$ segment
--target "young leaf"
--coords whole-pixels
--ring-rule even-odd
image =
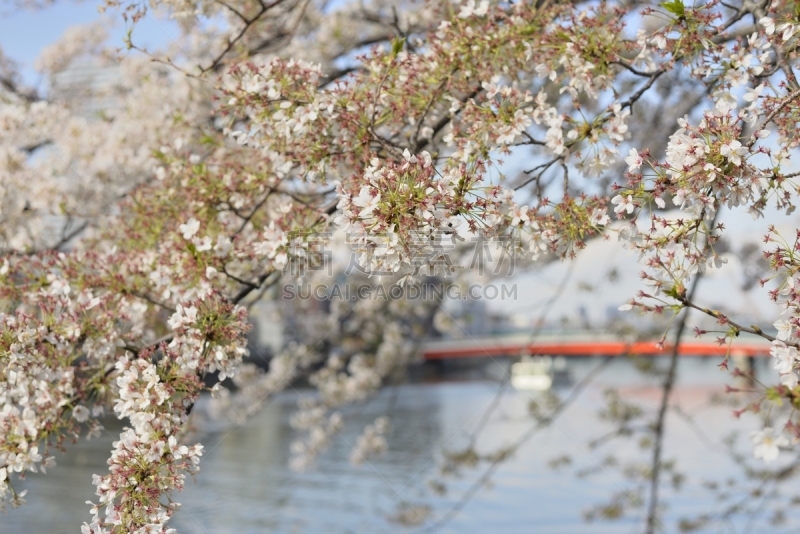
[[[392,57],[395,58],[402,50],[406,41],[405,37],[398,37],[392,40]]]
[[[673,14],[680,19],[685,17],[685,6],[681,0],[673,0],[669,2],[663,2],[660,4],[664,9]]]

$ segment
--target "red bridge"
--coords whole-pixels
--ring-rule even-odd
[[[499,357],[503,356],[516,357],[525,355],[576,356],[669,356],[672,352],[673,345],[666,342],[663,348],[658,347],[655,341],[642,341],[628,342],[605,334],[591,335],[581,334],[579,335],[545,335],[541,336],[523,335],[471,338],[467,337],[457,340],[433,341],[426,344],[422,350],[425,360],[437,360],[465,358]],[[692,339],[679,343],[679,356],[698,357],[751,356],[760,357],[769,356],[771,343],[761,338],[752,337],[747,340],[735,340],[729,348],[727,344],[721,346],[714,341],[704,341]]]

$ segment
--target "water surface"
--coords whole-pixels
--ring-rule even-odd
[[[276,533],[404,533],[420,531],[389,520],[404,505],[430,507],[431,514],[421,526],[432,525],[457,503],[486,466],[464,470],[459,477],[437,477],[442,450],[463,448],[487,408],[500,393],[501,401],[476,441],[478,452],[489,453],[512,443],[535,423],[529,414],[529,404],[541,402],[543,394],[502,389],[492,379],[396,386],[364,404],[345,411],[345,428],[310,472],[297,473],[288,469],[289,444],[299,436],[288,424],[299,397],[311,392],[291,390],[276,397],[262,411],[242,425],[222,424],[214,431],[206,431],[201,438],[206,448],[199,475],[176,499],[184,504],[171,523],[181,533],[213,534]],[[605,387],[618,387],[623,398],[654,409],[661,395],[655,379],[642,376],[629,361],[619,360],[607,367],[575,402],[551,425],[525,443],[453,519],[435,531],[445,533],[603,533],[642,532],[643,509],[632,505],[619,521],[586,523],[582,512],[646,481],[643,475],[628,476],[606,462],[610,454],[624,460],[647,460],[649,453],[630,439],[614,440],[596,449],[588,444],[612,428],[597,418]],[[672,414],[668,419],[665,459],[675,460],[686,479],[679,492],[666,483],[662,492],[667,504],[663,532],[677,532],[679,518],[720,510],[722,505],[703,484],[712,481],[732,482],[730,497],[747,496],[741,469],[724,449],[722,437],[734,431],[748,432],[758,424],[754,416],[735,421],[728,407],[709,405],[709,396],[721,393],[729,377],[717,369],[715,360],[690,359],[681,364],[681,377],[675,396],[682,410],[694,418],[694,424],[682,415]],[[93,498],[92,473],[105,473],[108,453],[122,426],[111,420],[103,437],[74,445],[48,476],[34,475],[27,479],[28,505],[0,516],[0,533],[79,533],[79,525],[90,517],[86,501]],[[358,467],[349,464],[350,450],[364,426],[386,412],[393,419],[388,453]],[[785,523],[776,527],[768,524],[772,504],[767,500],[748,526],[745,519],[717,522],[696,532],[793,532],[800,524],[800,511],[789,509]],[[570,360],[569,367],[573,384],[592,370],[599,360]],[[440,496],[430,490],[430,480],[443,481],[448,491]],[[572,464],[554,470],[550,461],[567,455]],[[569,393],[570,384],[557,387],[560,394]],[[786,488],[800,487],[800,483],[789,483]]]

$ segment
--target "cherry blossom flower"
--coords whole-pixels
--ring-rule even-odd
[[[598,208],[592,211],[591,219],[592,225],[603,226],[607,225],[610,219],[607,210],[602,208]]]
[[[511,222],[511,226],[526,226],[530,224],[530,219],[528,216],[528,210],[527,206],[515,206],[512,210],[513,216]]]
[[[633,213],[636,206],[633,202],[632,195],[618,195],[611,199],[612,204],[616,205],[614,211],[618,214],[625,212],[629,214]]]
[[[625,161],[628,166],[628,171],[633,172],[639,169],[643,163],[643,159],[635,148],[631,148],[629,154],[625,159]]]
[[[72,416],[79,422],[86,422],[89,417],[89,410],[85,406],[79,405],[74,408],[72,412]]]
[[[189,240],[196,235],[199,230],[200,226],[200,222],[195,218],[191,218],[186,223],[179,225],[179,231],[183,234],[184,239]]]
[[[742,162],[741,156],[747,153],[747,149],[743,147],[741,143],[737,140],[732,140],[721,145],[720,146],[720,154],[724,156],[732,163],[737,166],[741,166]]]
[[[778,458],[779,454],[779,447],[784,447],[789,445],[788,439],[769,427],[766,427],[759,431],[755,431],[751,433],[751,438],[754,444],[753,454],[755,458],[762,459],[767,463],[772,462]]]
[[[764,26],[765,31],[767,35],[772,35],[775,31],[775,24],[773,18],[769,17],[763,17],[758,20],[758,23]]]
[[[488,0],[481,0],[480,4],[476,5],[476,0],[467,0],[465,4],[463,4],[458,14],[459,18],[469,18],[475,16],[481,17],[487,15],[489,4]]]
[[[792,335],[794,330],[794,326],[790,322],[786,320],[779,320],[774,323],[775,328],[778,330],[777,337],[780,340],[785,341],[789,339]]]

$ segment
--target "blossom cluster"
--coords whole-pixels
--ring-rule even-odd
[[[690,67],[694,75],[705,80],[711,99],[699,120],[688,117],[677,118],[679,129],[670,136],[663,162],[658,160],[646,149],[630,148],[626,186],[618,186],[618,193],[611,201],[618,217],[630,219],[619,235],[638,251],[647,270],[641,274],[648,288],[620,309],[636,308],[655,313],[692,306],[716,318],[727,329],[719,342],[732,341],[743,329],[721,312],[703,308],[687,300],[692,280],[708,268],[721,268],[728,260],[718,253],[716,245],[724,235],[725,227],[716,221],[722,209],[743,209],[756,218],[764,217],[770,203],[778,209],[793,213],[796,188],[792,173],[787,172],[796,133],[787,128],[786,118],[796,119],[798,93],[785,82],[767,76],[794,33],[791,23],[780,28],[785,32],[777,35],[772,17],[764,17],[746,37],[747,45],[729,47],[721,38],[716,42],[696,34],[702,49],[695,48]],[[794,397],[798,381],[796,373],[797,348],[793,321],[797,311],[793,306],[793,255],[780,238],[777,250],[764,252],[781,279],[781,288],[770,293],[773,299],[785,302],[784,319],[776,321],[777,339],[757,328],[744,328],[749,332],[773,340],[772,352],[781,383],[777,388],[767,388],[762,400],[747,407],[758,412],[762,401]],[[755,455],[768,461],[777,458],[778,446],[789,442],[770,427],[754,435]],[[659,55],[686,53],[677,42],[668,40],[666,30],[658,38]],[[711,27],[712,12],[699,10],[672,14]],[[681,211],[680,216],[668,216],[657,213],[666,208],[668,202]],[[785,428],[792,432],[797,424],[789,417]],[[644,228],[634,222],[646,217],[649,221]],[[768,234],[766,244],[777,239]]]
[[[115,364],[117,397],[113,410],[118,417],[127,419],[132,427],[124,429],[118,441],[114,442],[108,475],[94,477],[99,503],[92,503],[93,522],[83,526],[86,533],[141,532],[161,532],[176,508],[175,502],[162,502],[162,497],[182,489],[186,473],[196,473],[203,445],[185,446],[178,441],[190,409],[196,401],[203,386],[201,379],[206,373],[217,372],[222,376],[232,372],[247,350],[240,344],[245,323],[243,313],[207,294],[205,300],[178,306],[168,322],[175,334],[169,344],[162,343],[158,350],[163,353],[160,358],[154,358],[156,350],[142,352],[134,361],[123,355]],[[102,517],[99,510],[103,507],[105,511]]]
[[[704,269],[723,268],[721,210],[742,210],[756,217],[770,216],[772,207],[792,213],[797,191],[790,156],[797,146],[800,90],[793,73],[798,34],[793,6],[776,2],[731,14],[717,1],[689,7],[678,1],[644,6],[603,3],[502,3],[487,0],[402,6],[354,3],[332,8],[305,2],[107,1],[106,8],[134,24],[149,9],[179,19],[182,33],[155,61],[120,60],[91,32],[72,31],[43,55],[39,65],[53,86],[47,99],[20,87],[16,76],[0,55],[0,423],[0,498],[22,503],[13,482],[26,472],[52,467],[51,449],[98,428],[107,409],[127,424],[111,453],[108,472],[95,476],[98,496],[85,532],[169,532],[167,522],[178,506],[172,496],[197,469],[202,447],[182,444],[189,414],[209,380],[234,379],[237,393],[213,386],[217,409],[244,413],[303,376],[317,392],[301,406],[292,423],[306,435],[293,446],[293,465],[306,468],[340,430],[344,405],[364,401],[402,373],[436,314],[437,302],[418,306],[405,301],[334,302],[321,330],[312,324],[273,357],[267,374],[241,363],[246,354],[247,307],[266,297],[281,277],[313,277],[309,271],[286,268],[318,255],[315,239],[347,232],[362,264],[393,282],[435,273],[443,246],[466,236],[496,239],[527,260],[576,257],[589,239],[615,233],[641,255],[647,289],[625,306],[656,313],[690,307],[688,287]],[[768,254],[781,285],[773,297],[786,305],[773,348],[780,384],[766,390],[765,399],[797,399],[798,315],[794,245],[772,240],[779,246]],[[59,86],[59,73],[82,60],[116,77],[116,82]],[[388,426],[381,418],[367,428],[352,452],[355,460],[385,451]],[[757,456],[770,460],[785,442],[769,428],[755,436]],[[515,175],[504,165],[511,158],[525,166]],[[621,225],[610,227],[609,201]],[[727,321],[731,341],[742,330]]]

